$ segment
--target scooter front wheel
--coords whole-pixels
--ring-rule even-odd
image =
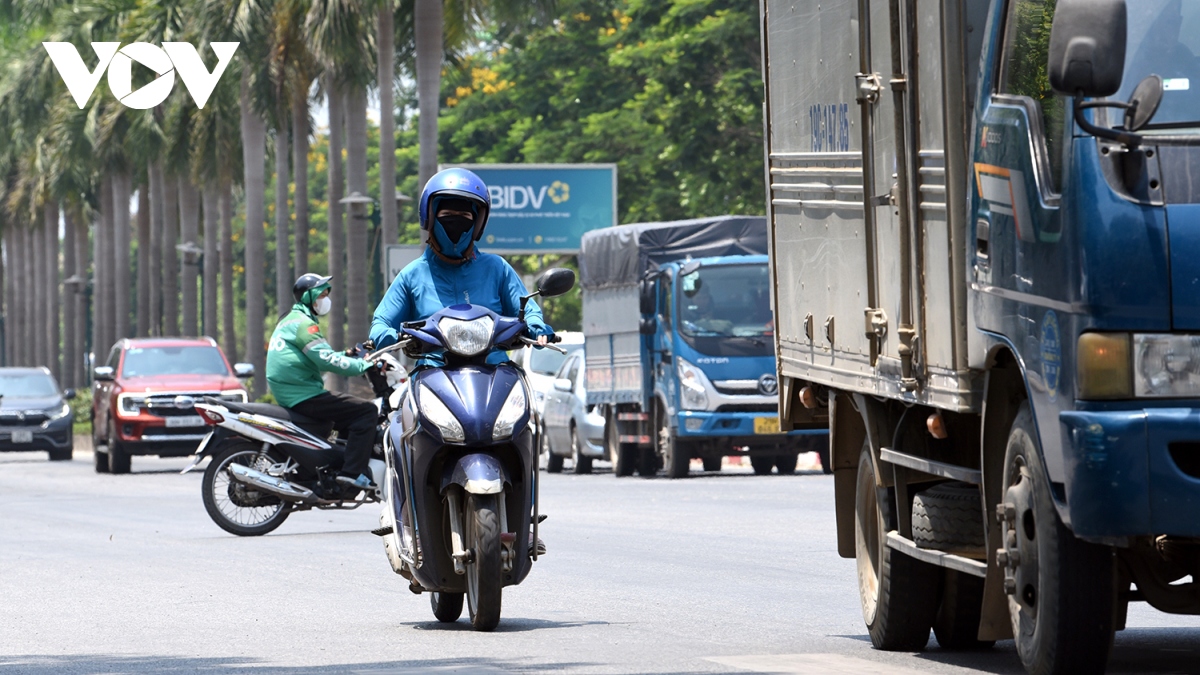
[[[456,622],[461,615],[463,607],[464,597],[463,593],[450,593],[432,592],[430,595],[432,609],[435,617],[439,622],[448,623]]]
[[[467,601],[471,623],[475,630],[491,631],[498,625],[501,613],[501,556],[500,527],[498,511],[498,495],[484,495],[468,494],[464,512],[466,544],[474,554],[466,567]]]

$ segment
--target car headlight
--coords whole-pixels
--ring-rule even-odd
[[[526,398],[523,386],[519,381],[511,390],[495,421],[492,434],[493,441],[511,437],[516,424],[526,412]]]
[[[246,403],[248,400],[246,392],[240,388],[235,390],[225,390],[220,392],[220,399],[226,401],[237,403]]]
[[[494,323],[491,317],[485,316],[468,321],[447,317],[442,318],[438,324],[447,348],[451,351],[464,356],[473,356],[485,350],[488,346],[493,335]]]
[[[677,357],[677,370],[680,382],[680,388],[681,408],[689,410],[704,410],[708,408],[708,401],[705,384],[707,379],[701,370],[681,357]]]
[[[445,404],[425,385],[421,384],[419,388],[417,401],[423,417],[437,428],[446,442],[463,442],[465,438],[464,430],[461,424]]]
[[[137,396],[126,394],[122,394],[118,396],[118,415],[135,416],[141,413],[141,409],[145,402],[144,396]]]
[[[60,408],[49,411],[48,416],[51,421],[60,419],[70,414],[71,410],[69,403],[64,402]]]
[[[1156,334],[1133,334],[1133,369],[1134,394],[1139,397],[1187,397],[1200,396],[1200,336]]]

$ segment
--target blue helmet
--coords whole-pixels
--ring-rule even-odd
[[[469,170],[461,168],[449,168],[439,172],[429,179],[422,192],[419,203],[419,217],[421,229],[431,231],[437,210],[436,203],[440,198],[452,198],[465,199],[473,203],[476,212],[473,240],[479,240],[487,223],[490,206],[490,196],[486,185],[479,176]]]

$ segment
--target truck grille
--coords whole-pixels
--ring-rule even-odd
[[[777,404],[771,403],[741,403],[739,404],[724,404],[717,407],[716,412],[723,412],[727,413],[738,412],[762,412],[777,413]]]

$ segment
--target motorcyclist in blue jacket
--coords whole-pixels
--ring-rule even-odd
[[[404,268],[391,285],[374,313],[370,336],[378,349],[398,341],[398,331],[403,323],[427,318],[443,308],[457,304],[471,304],[483,306],[503,316],[520,317],[520,298],[528,292],[513,268],[500,256],[479,251],[474,244],[482,235],[488,220],[490,201],[487,187],[477,175],[467,169],[451,168],[439,172],[428,181],[420,197],[418,213],[421,228],[429,232],[428,247],[422,256]],[[541,309],[531,300],[526,306],[525,317],[528,334],[543,346],[554,333],[544,322]],[[504,351],[492,350],[486,361],[494,364],[508,361]],[[436,357],[426,357],[425,363],[436,362]]]

